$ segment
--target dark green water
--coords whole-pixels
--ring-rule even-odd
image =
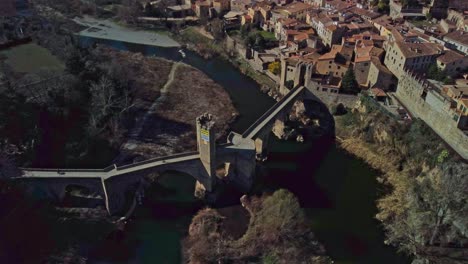
[[[271,150],[264,175],[258,178],[253,192],[273,191],[279,188],[286,188],[296,194],[304,208],[306,208],[311,220],[311,226],[332,257],[339,263],[408,263],[407,259],[396,254],[396,249],[383,245],[384,237],[380,224],[373,218],[376,213],[375,201],[378,194],[377,173],[360,161],[337,148],[332,138],[323,137],[304,144],[271,140]],[[119,236],[110,236],[103,247],[94,254],[89,263],[180,263],[181,259],[180,239],[186,235],[191,218],[203,205],[192,197],[195,180],[187,175],[169,174],[162,178],[160,184],[154,184],[149,191],[142,207],[138,208],[133,218]],[[228,62],[221,59],[206,60],[191,52],[187,52],[187,57],[182,61],[199,69],[224,87],[229,93],[241,116],[233,126],[233,130],[242,132],[275,102],[260,92],[258,86],[254,81],[243,75]],[[182,59],[176,49],[168,49],[133,45],[112,41],[98,41],[123,50],[138,51],[148,55],[154,55],[173,60]],[[95,41],[84,37],[81,44],[90,45]],[[116,251],[123,252],[116,258]]]

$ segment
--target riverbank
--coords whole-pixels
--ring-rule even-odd
[[[242,205],[245,209],[239,213],[249,215],[249,221],[239,221],[237,225],[247,224],[247,227],[239,227],[245,233],[237,234],[229,228],[231,219],[227,219],[220,210],[208,208],[201,210],[195,215],[189,228],[189,234],[185,242],[185,253],[187,262],[192,264],[221,262],[238,263],[254,262],[273,263],[309,263],[332,264],[332,260],[326,255],[323,247],[317,240],[307,224],[305,214],[296,197],[291,193],[285,190],[279,190],[271,194],[260,197],[248,197],[244,195],[241,199]]]
[[[226,45],[225,40],[219,41],[214,40],[214,38],[209,38],[192,27],[188,27],[180,32],[179,34],[173,36],[188,49],[197,53],[206,59],[211,58],[215,56],[219,56],[228,61],[245,75],[257,82],[264,91],[273,90],[276,88],[277,84],[269,77],[257,71],[249,65],[250,64],[237,54],[230,52]]]
[[[462,201],[468,194],[468,164],[454,152],[425,124],[421,120],[415,119],[411,124],[399,122],[390,115],[384,112],[367,98],[361,98],[357,105],[345,115],[335,117],[337,125],[337,135],[343,139],[340,145],[346,151],[361,159],[380,172],[379,180],[382,186],[377,202],[378,210],[376,217],[382,224],[386,232],[386,243],[394,246],[418,260],[434,263],[464,263],[467,259],[462,253],[465,249],[463,230],[466,230],[466,224],[457,224],[467,217],[468,210]],[[452,212],[450,216],[446,215],[448,211]]]

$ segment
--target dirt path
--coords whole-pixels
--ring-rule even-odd
[[[174,80],[176,71],[177,69],[181,64],[180,62],[175,62],[177,63],[174,63],[171,69],[168,80],[161,90],[161,93],[164,94],[168,91],[167,90],[170,86]],[[157,99],[156,102],[158,101]]]
[[[160,89],[161,94],[153,103],[145,114],[130,132],[128,138],[127,142],[123,145],[122,150],[131,150],[137,147],[139,137],[142,131],[144,126],[148,121],[151,115],[155,114],[159,106],[165,101],[167,97],[167,93],[169,88],[174,81],[176,72],[178,68],[181,64],[181,62],[175,62],[172,66],[168,79],[161,90]],[[118,156],[117,160],[120,158]]]

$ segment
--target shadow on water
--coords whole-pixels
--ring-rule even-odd
[[[193,193],[195,186],[195,181],[193,177],[189,175],[173,172],[165,172],[151,186],[146,192],[145,198],[143,201],[143,206],[139,206],[134,213],[134,217],[127,224],[124,231],[117,231],[110,235],[105,242],[93,251],[89,263],[93,264],[128,263],[169,263],[181,263],[181,241],[187,231],[193,215],[203,207],[203,203],[193,197]]]
[[[376,202],[379,185],[376,179],[378,172],[373,170],[362,161],[346,153],[337,147],[333,137],[326,136],[311,141],[304,145],[292,142],[279,141],[275,139],[270,140],[271,150],[266,166],[265,177],[261,177],[257,188],[270,191],[280,188],[286,188],[295,194],[298,198],[302,207],[306,208],[312,222],[312,228],[318,237],[324,244],[329,255],[339,263],[381,263],[385,264],[410,263],[406,257],[398,255],[395,248],[384,245],[384,237],[382,228],[379,223],[374,217],[377,212]]]

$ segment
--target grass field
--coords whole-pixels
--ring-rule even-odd
[[[6,56],[7,62],[16,72],[31,73],[37,72],[42,69],[63,70],[64,66],[62,62],[57,58],[51,54],[48,50],[42,47],[35,44],[25,44],[19,46],[2,51],[0,51],[0,54]]]

